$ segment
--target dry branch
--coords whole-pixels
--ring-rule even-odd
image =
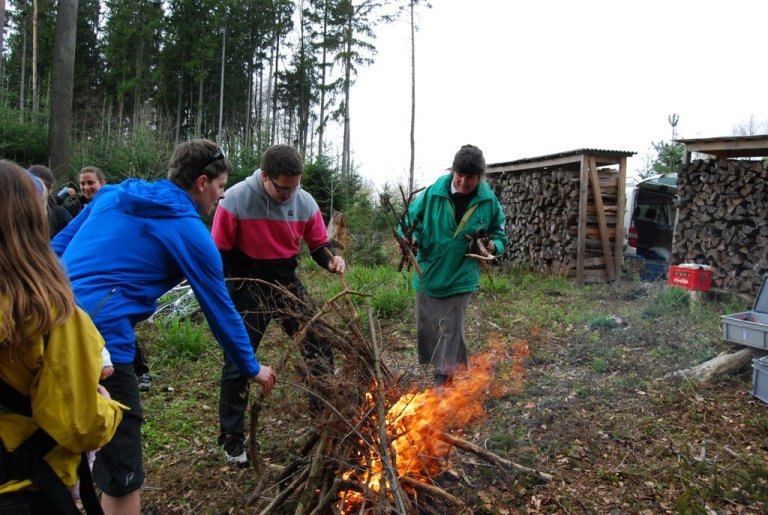
[[[400,478],[401,483],[406,486],[426,493],[431,496],[437,498],[447,501],[456,506],[460,507],[464,507],[465,503],[456,497],[439,487],[429,484],[423,483],[415,479],[408,476],[404,476]]]
[[[267,515],[271,513],[285,502],[306,480],[310,472],[309,468],[306,468],[290,485],[279,493],[260,513],[260,515]]]
[[[435,435],[439,439],[461,449],[472,453],[484,459],[489,462],[503,467],[509,469],[535,476],[545,481],[552,481],[553,475],[528,467],[524,466],[503,458],[491,452],[481,448],[467,441],[443,432],[439,432]]]

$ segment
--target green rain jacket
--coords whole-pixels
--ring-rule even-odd
[[[471,235],[479,229],[484,229],[494,242],[497,256],[502,253],[508,240],[505,230],[503,209],[488,183],[483,180],[479,182],[476,193],[459,224],[455,223],[454,208],[450,195],[451,173],[438,179],[411,203],[407,222],[416,222],[413,236],[418,245],[417,260],[422,270],[422,276],[414,275],[413,285],[416,290],[431,297],[442,297],[475,291],[478,287],[480,264],[478,260],[465,257],[469,243],[464,235]]]

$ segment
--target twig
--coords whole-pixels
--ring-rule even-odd
[[[309,475],[309,468],[307,467],[302,472],[288,487],[281,492],[271,501],[269,505],[260,512],[260,515],[267,515],[282,504],[290,495],[302,485]]]
[[[323,512],[326,507],[332,502],[336,500],[339,489],[342,483],[342,479],[338,477],[334,481],[331,487],[323,496],[318,502],[317,506],[313,510],[309,515],[317,515]]]
[[[392,490],[396,505],[400,513],[406,513],[408,512],[405,498],[400,487],[397,470],[393,466],[392,460],[389,451],[389,439],[387,433],[386,415],[385,394],[383,380],[380,365],[380,357],[371,308],[369,306],[368,311],[368,319],[374,360],[373,365],[379,395],[376,403],[379,420],[379,444],[382,463],[387,472],[389,484]]]
[[[349,296],[344,297],[348,308],[352,314],[352,318],[353,322],[359,321],[359,316]],[[343,273],[337,271],[339,278],[343,291],[349,291]],[[334,256],[328,248],[329,247],[323,247],[323,249],[332,261]]]
[[[436,437],[445,442],[472,453],[490,462],[508,469],[511,469],[531,475],[533,475],[545,481],[550,481],[554,478],[552,475],[532,468],[521,465],[505,459],[491,452],[481,448],[467,441],[443,432],[437,431]]]
[[[423,188],[413,191],[407,199],[401,185],[400,192],[403,199],[404,207],[404,215],[398,216],[387,195],[381,195],[381,198],[385,205],[385,214],[392,229],[393,235],[401,250],[402,258],[398,270],[402,270],[403,266],[407,263],[412,264],[419,276],[422,276],[422,271],[414,255],[412,247],[410,242],[411,236],[415,228],[415,224],[406,225],[405,220],[409,210],[410,203],[414,195],[424,189]],[[390,219],[389,210],[394,215],[403,234],[403,237],[398,233],[397,229]]]
[[[320,437],[318,433],[313,432],[303,446],[299,452],[299,456],[292,462],[283,469],[278,478],[277,483],[279,485],[286,481],[287,478],[294,474],[295,471],[302,465],[306,463],[306,458],[319,440]]]
[[[257,437],[257,433],[259,416],[264,399],[263,393],[253,398],[249,411],[249,430],[250,440],[249,445],[251,466],[254,468],[259,479],[257,485],[246,501],[247,506],[254,504],[264,489],[268,478],[261,456],[259,443]]]
[[[456,497],[439,487],[421,482],[409,476],[404,476],[399,479],[401,483],[406,486],[426,493],[430,495],[447,501],[456,506],[464,507],[465,503]]]
[[[301,515],[309,512],[311,508],[310,504],[314,496],[318,486],[322,479],[322,471],[326,449],[330,446],[332,437],[325,433],[322,437],[315,450],[315,454],[308,469],[309,473],[303,487],[303,491],[299,497],[299,501],[295,510],[295,515]]]

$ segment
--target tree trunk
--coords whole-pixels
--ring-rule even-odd
[[[219,145],[223,145],[223,117],[224,95],[225,73],[226,45],[226,21],[223,28],[222,39],[221,61],[220,76],[220,92],[219,105],[218,128],[218,137],[217,137]]]
[[[318,130],[318,156],[322,156],[324,151],[323,147],[324,143],[325,117],[325,93],[327,66],[327,45],[324,43],[322,53],[320,92],[320,110]],[[324,5],[322,38],[323,42],[327,41],[328,7]]]
[[[5,16],[5,0],[0,0],[0,81],[1,83],[4,76],[4,38]]]
[[[201,76],[198,81],[198,110],[196,120],[196,124],[195,137],[198,138],[202,137],[202,129],[203,107],[204,78]]]
[[[414,189],[415,149],[415,104],[416,100],[415,93],[416,92],[415,83],[416,79],[415,74],[415,36],[414,13],[414,4],[416,0],[410,0],[410,18],[411,40],[411,73],[412,77],[411,92],[411,116],[410,139],[410,162],[409,175],[408,194],[410,198]]]
[[[349,193],[348,189],[350,169],[350,107],[349,103],[350,99],[350,91],[352,60],[351,54],[352,44],[352,37],[351,18],[348,23],[347,35],[345,44],[346,48],[344,89],[343,136],[342,161],[342,180],[345,195]]]
[[[32,110],[35,114],[39,109],[39,90],[37,73],[38,47],[38,0],[33,0],[32,35],[32,59],[31,64],[32,84]]]
[[[52,85],[48,149],[50,162],[49,166],[58,183],[67,183],[68,179],[72,119],[73,83],[75,56],[76,28],[78,0],[59,0],[57,12],[54,42],[54,58],[52,68]]]
[[[274,53],[273,84],[271,96],[272,107],[271,111],[271,126],[270,143],[272,144],[276,143],[277,127],[277,95],[279,68],[280,35],[275,33]]]
[[[249,151],[253,149],[252,120],[254,93],[254,79],[253,75],[254,67],[253,58],[249,56],[248,65],[248,91],[245,124],[245,143],[246,147]]]
[[[25,22],[23,27],[21,27],[22,33],[22,49],[21,60],[19,100],[20,121],[23,121],[24,101],[25,93],[26,71],[27,29],[29,20],[28,15],[24,15],[24,20]],[[26,0],[25,0],[21,7],[26,13]]]
[[[184,80],[183,69],[180,71],[181,75],[179,78],[178,89],[178,94],[176,112],[175,140],[176,144],[180,143],[181,131],[181,119],[182,115],[183,95],[183,84]]]

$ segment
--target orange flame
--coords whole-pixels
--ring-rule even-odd
[[[451,446],[438,438],[438,433],[461,428],[482,418],[485,413],[483,403],[486,398],[508,394],[522,386],[523,370],[521,360],[528,355],[527,341],[517,341],[510,345],[496,334],[489,340],[489,350],[471,360],[471,367],[456,375],[450,386],[433,388],[422,392],[413,392],[402,395],[390,408],[386,416],[387,432],[390,444],[390,454],[399,477],[408,476],[424,482],[446,469]],[[368,471],[350,470],[343,474],[343,480],[355,479],[374,492],[380,492],[385,472],[378,450],[368,448],[369,455],[361,458],[361,463],[368,463]],[[342,513],[349,513],[358,508],[365,499],[361,492],[343,491],[338,506]],[[512,359],[512,365],[500,373],[503,384],[492,385],[492,380],[504,358]],[[374,395],[368,394],[369,403],[374,404]],[[505,342],[510,348],[504,348]]]

